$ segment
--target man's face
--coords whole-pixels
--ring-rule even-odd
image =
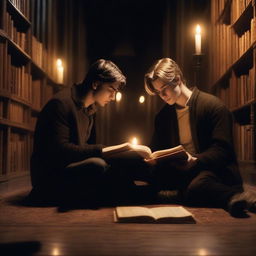
[[[95,91],[94,95],[94,99],[97,104],[103,107],[108,103],[113,100],[115,99],[115,95],[119,88],[120,83],[116,82],[112,82],[114,83],[103,83],[98,90]]]
[[[160,79],[159,78],[152,82],[155,92],[162,98],[160,99],[164,100],[167,104],[171,105],[175,104],[177,101],[177,100],[181,94],[181,90],[179,84],[181,83],[171,84],[167,84],[165,83]]]

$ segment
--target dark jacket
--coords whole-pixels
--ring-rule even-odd
[[[95,134],[94,117],[95,110],[93,105],[90,109],[84,108],[80,99],[78,86],[74,86],[71,88],[65,89],[56,94],[44,107],[40,113],[37,122],[34,137],[34,146],[31,161],[31,175],[33,187],[44,187],[49,185],[53,180],[52,184],[57,179],[59,174],[68,164],[82,160],[91,157],[102,157],[102,145],[95,145],[96,138]]]
[[[217,174],[223,181],[225,183],[230,185],[241,184],[242,182],[237,163],[237,161],[233,146],[232,115],[222,102],[217,97],[200,91],[195,87],[188,103],[190,116],[190,123],[192,138],[196,151],[196,156],[198,159],[197,167],[201,170],[210,170]],[[152,151],[173,147],[180,144],[179,135],[177,116],[176,114],[175,105],[165,105],[157,115],[155,119],[155,128],[151,144]]]

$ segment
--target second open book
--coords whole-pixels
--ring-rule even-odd
[[[155,207],[151,208],[136,206],[120,206],[115,208],[114,213],[114,221],[121,223],[172,223],[176,224],[181,223],[188,224],[192,224],[196,223],[196,219],[194,218],[193,214],[181,206],[176,207],[170,206],[172,207]]]
[[[124,143],[122,144],[116,145],[103,148],[103,152],[107,157],[111,157],[127,151],[133,151],[137,153],[146,160],[150,161],[151,160],[169,159],[178,160],[186,160],[188,157],[185,150],[182,145],[177,146],[172,148],[152,152],[150,148],[144,145],[134,145],[130,143]]]

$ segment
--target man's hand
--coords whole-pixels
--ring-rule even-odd
[[[172,163],[170,164],[176,168],[176,169],[185,171],[188,170],[189,170],[196,165],[198,159],[190,154],[191,153],[186,152],[186,153],[188,157],[186,161],[181,161]]]

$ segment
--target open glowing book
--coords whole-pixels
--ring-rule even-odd
[[[183,160],[187,160],[188,157],[185,150],[182,145],[177,146],[175,147],[157,151],[153,152],[152,152],[150,148],[144,145],[134,145],[130,143],[124,143],[122,144],[116,145],[103,148],[103,152],[106,157],[109,157],[116,156],[120,153],[122,153],[128,151],[132,151],[137,153],[147,161],[157,160],[164,159]]]

